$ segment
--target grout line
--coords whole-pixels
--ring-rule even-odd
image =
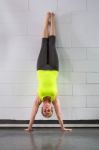
[[[58,0],[57,1],[57,11],[58,9]]]
[[[29,10],[29,0],[28,1],[28,12]]]
[[[86,10],[88,10],[87,4],[87,0],[86,1]]]
[[[86,100],[85,108],[89,108],[87,106],[87,95],[86,98],[85,96]]]

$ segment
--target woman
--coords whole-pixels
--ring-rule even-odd
[[[63,121],[61,115],[60,105],[59,101],[57,97],[57,83],[56,83],[58,75],[59,69],[59,64],[58,57],[55,46],[56,35],[55,28],[55,19],[54,21],[55,14],[53,13],[48,12],[46,15],[43,32],[42,39],[42,43],[40,52],[38,57],[37,64],[37,74],[39,86],[38,87],[37,94],[36,98],[34,102],[34,106],[33,106],[30,120],[29,125],[27,129],[24,130],[28,131],[32,131],[32,125],[34,121],[36,114],[41,103],[43,103],[42,109],[41,112],[43,116],[48,118],[52,116],[53,112],[53,108],[52,105],[53,105],[62,130],[65,131],[72,131],[72,129],[70,129],[64,128]]]

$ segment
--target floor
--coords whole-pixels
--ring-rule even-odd
[[[24,128],[0,128],[0,150],[99,150],[99,128],[71,128],[73,129],[72,133],[64,133],[59,129],[61,128],[35,128],[33,129],[35,130],[30,133],[24,131]]]

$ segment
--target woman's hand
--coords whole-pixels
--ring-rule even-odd
[[[67,131],[72,132],[72,129],[65,128],[61,128],[62,131]]]
[[[28,132],[30,132],[34,130],[31,128],[25,128],[27,129],[23,129]]]

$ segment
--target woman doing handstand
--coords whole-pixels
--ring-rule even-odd
[[[63,121],[61,115],[60,105],[59,100],[57,97],[58,93],[57,86],[57,79],[59,71],[59,62],[57,53],[55,45],[56,37],[55,22],[54,17],[55,19],[55,14],[50,12],[49,11],[46,15],[43,31],[41,49],[38,57],[37,64],[37,70],[38,84],[37,95],[33,106],[31,115],[29,125],[27,129],[24,130],[28,131],[32,131],[32,126],[35,119],[36,114],[41,103],[43,103],[41,111],[42,115],[47,118],[51,117],[53,113],[53,108],[54,108],[58,119],[61,126],[62,131],[72,131],[72,129],[70,129],[64,128]],[[51,106],[53,105],[54,107]]]

